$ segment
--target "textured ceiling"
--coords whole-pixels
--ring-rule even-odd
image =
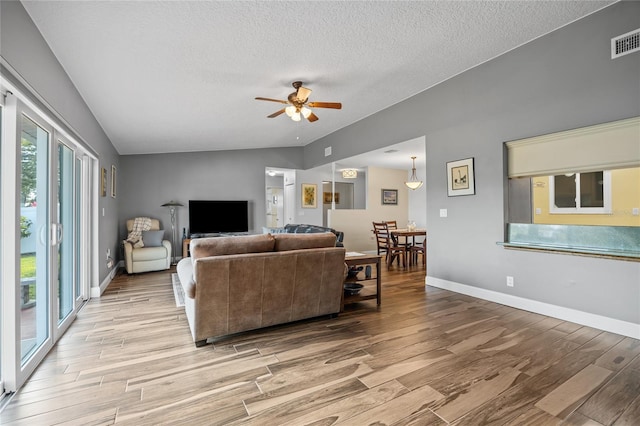
[[[26,9],[120,154],[128,154],[302,146],[422,91],[446,79],[612,3],[608,1],[431,1],[420,2],[378,1],[307,2],[173,1],[22,1]],[[300,80],[313,91],[310,101],[343,102],[343,110],[314,109],[320,121],[295,123],[284,115],[271,119],[265,117],[281,108],[280,104],[253,100],[257,96],[284,99],[292,92],[291,81]]]

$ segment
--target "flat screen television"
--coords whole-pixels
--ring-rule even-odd
[[[248,201],[227,201],[205,200],[189,200],[189,230],[191,235],[223,233],[248,232]]]

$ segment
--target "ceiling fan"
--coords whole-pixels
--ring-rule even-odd
[[[283,104],[290,105],[268,116],[268,118],[274,118],[285,112],[293,121],[300,121],[303,116],[310,122],[318,121],[318,117],[312,112],[310,108],[322,108],[341,109],[342,104],[334,102],[308,102],[308,98],[312,91],[302,86],[302,81],[296,81],[291,84],[297,90],[288,95],[288,100],[283,100],[261,97],[256,97],[255,100],[261,100],[275,102]]]

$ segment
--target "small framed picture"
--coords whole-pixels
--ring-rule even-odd
[[[112,198],[116,198],[116,168],[113,164],[111,167],[111,196]]]
[[[317,184],[307,184],[303,183],[302,186],[301,196],[302,202],[302,208],[317,208]]]
[[[106,168],[102,167],[101,169],[100,182],[100,194],[103,198],[104,197],[106,196],[107,178],[107,172]]]
[[[398,203],[398,190],[396,189],[382,189],[381,192],[381,197],[382,205],[397,205]]]
[[[339,193],[323,192],[323,203],[326,204],[331,204],[333,200],[335,200],[335,204],[339,204],[340,200],[340,194]]]
[[[452,197],[454,196],[471,195],[475,195],[474,163],[474,157],[467,159],[449,162],[447,162],[447,186],[448,196]]]

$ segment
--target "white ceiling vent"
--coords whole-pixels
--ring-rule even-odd
[[[638,29],[616,37],[611,40],[611,54],[612,59],[628,54],[633,52],[640,51],[640,29]]]

